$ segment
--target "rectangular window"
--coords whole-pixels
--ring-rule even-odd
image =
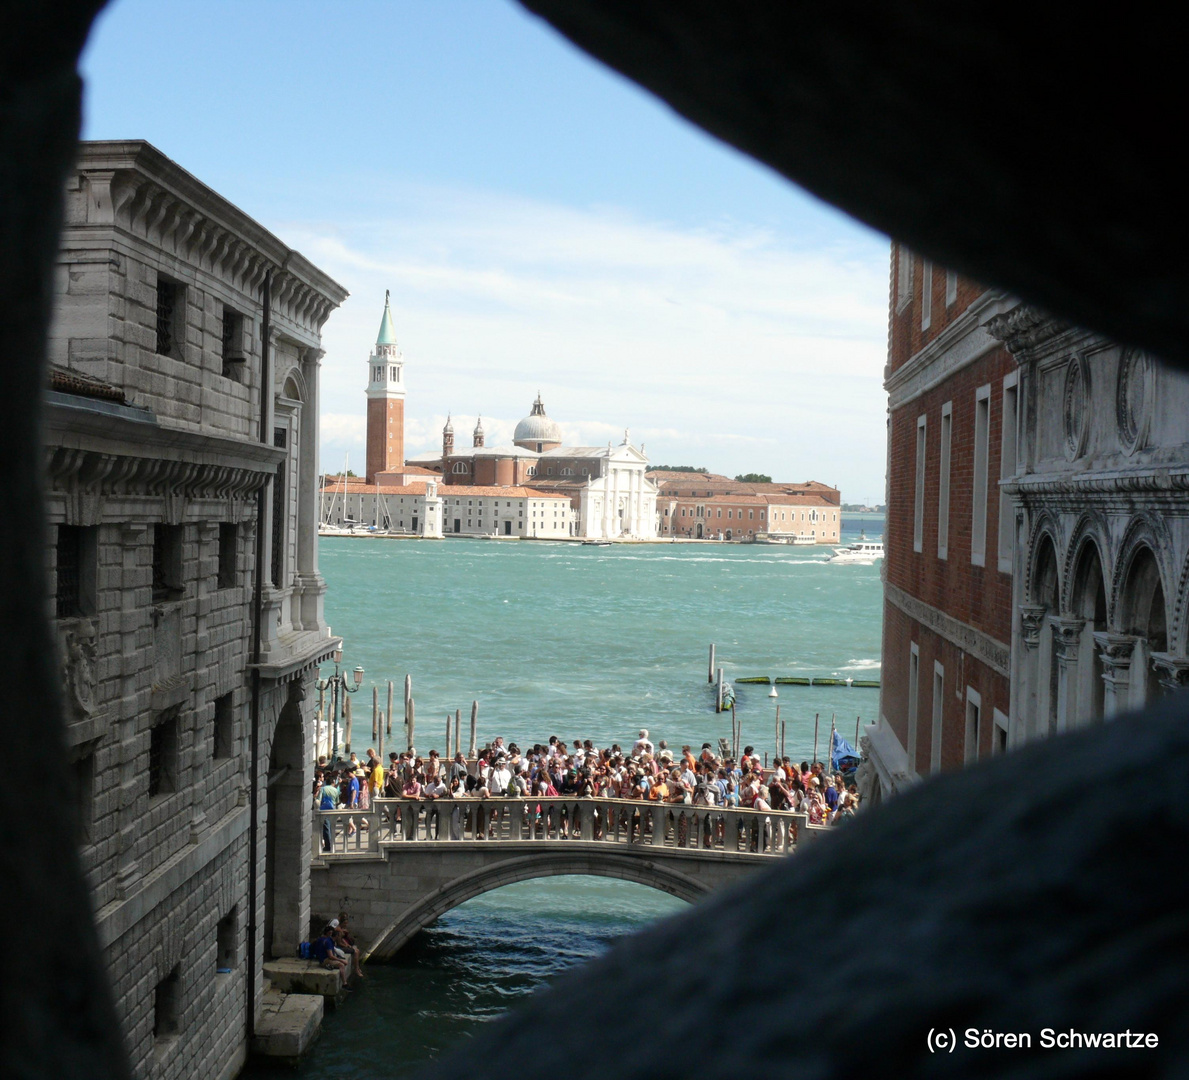
[[[914,775],[917,770],[917,752],[919,709],[919,645],[911,641],[909,670],[907,711],[908,715],[907,736],[907,752],[909,767]]]
[[[945,301],[947,308],[957,301],[957,286],[958,280],[956,271],[948,270],[946,274],[946,286]]]
[[[287,462],[283,461],[279,463],[274,481],[273,495],[271,571],[271,583],[278,588],[283,586],[285,544],[287,529],[286,515],[287,511]],[[274,430],[274,446],[284,449],[287,447],[287,431],[281,427]]]
[[[938,516],[938,559],[948,559],[948,534],[950,499],[951,454],[952,440],[952,402],[947,402],[942,406],[941,417]]]
[[[915,486],[913,550],[918,553],[923,551],[924,498],[925,492],[926,456],[926,415],[921,415],[917,422],[916,449],[916,471]]]
[[[181,284],[159,275],[157,285],[156,310],[156,346],[155,351],[159,354],[181,359],[181,345],[184,341],[185,288]]]
[[[160,715],[150,732],[149,779],[149,796],[154,797],[171,793],[177,790],[177,781],[179,718],[180,707],[176,706]]]
[[[234,587],[236,579],[237,541],[237,526],[233,523],[224,523],[219,524],[219,538],[217,584],[219,589]]]
[[[913,257],[911,251],[902,244],[897,244],[897,296],[896,311],[898,315],[911,302],[913,293]]]
[[[942,736],[944,704],[944,668],[940,662],[935,661],[933,683],[931,746],[930,769],[931,773],[939,773],[941,766]]]
[[[184,591],[182,568],[182,554],[183,526],[158,524],[154,528],[152,562],[152,598],[154,603],[180,599]]]
[[[922,330],[929,329],[931,325],[932,285],[932,262],[924,259],[922,266],[921,301],[920,305]]]
[[[234,725],[233,694],[229,692],[215,699],[214,707],[213,758],[218,759],[234,757]]]
[[[60,525],[57,527],[55,604],[57,617],[62,618],[91,615],[96,611],[97,528]]]
[[[155,1038],[160,1039],[175,1035],[179,1032],[180,1006],[180,966],[175,966],[164,979],[157,983],[154,992],[154,1018],[153,1033]]]
[[[222,348],[221,355],[223,375],[236,381],[242,381],[246,358],[244,344],[244,316],[223,304],[222,315]]]
[[[74,802],[79,843],[89,843],[92,839],[95,766],[95,758],[92,752],[78,757],[71,762],[70,769],[72,776]]]
[[[989,440],[990,410],[990,384],[976,390],[972,500],[971,561],[973,565],[985,566],[987,504],[988,496]]]
[[[981,695],[967,685],[966,692],[966,720],[964,754],[964,761],[968,764],[978,761],[981,718]]]
[[[1008,717],[998,709],[993,709],[993,721],[991,751],[992,757],[1006,751],[1008,739]]]
[[[1013,372],[1004,379],[1002,424],[1000,480],[1006,480],[1016,475],[1018,459],[1018,390],[1017,373]],[[1015,525],[1011,499],[1001,488],[999,502],[998,539],[998,570],[1003,573],[1012,573],[1013,565]]]
[[[233,907],[230,912],[218,921],[216,929],[216,974],[230,974],[236,966],[237,908]]]

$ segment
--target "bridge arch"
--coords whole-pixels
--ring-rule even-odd
[[[691,903],[708,893],[711,887],[677,870],[640,857],[598,852],[553,850],[503,859],[460,876],[409,907],[381,932],[366,954],[369,959],[388,960],[415,935],[442,915],[468,900],[498,888],[523,881],[552,876],[583,875],[614,878],[652,887]]]

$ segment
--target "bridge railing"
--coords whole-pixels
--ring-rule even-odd
[[[375,799],[369,811],[315,811],[315,853],[351,856],[379,855],[381,845],[442,844],[461,841],[546,843],[573,840],[632,846],[779,856],[790,852],[810,835],[806,814],[614,799],[554,797],[550,798]]]

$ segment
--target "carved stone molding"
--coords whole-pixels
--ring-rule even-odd
[[[1091,396],[1089,364],[1083,355],[1075,353],[1068,362],[1064,387],[1062,414],[1065,457],[1072,462],[1082,456],[1085,450],[1088,431]]]
[[[1120,358],[1116,391],[1116,414],[1119,440],[1124,453],[1129,455],[1144,448],[1146,443],[1154,400],[1154,374],[1152,361],[1144,350],[1128,347]]]
[[[1053,620],[1054,638],[1054,646],[1058,661],[1067,664],[1076,663],[1079,657],[1081,645],[1081,638],[1085,623],[1084,619],[1061,618]]]
[[[1153,653],[1151,657],[1152,664],[1157,673],[1158,680],[1161,686],[1172,693],[1189,687],[1189,659],[1176,657],[1166,653]]]
[[[60,619],[57,624],[63,690],[70,721],[88,720],[95,711],[95,664],[97,653],[97,631],[95,622],[87,618]]]
[[[1038,605],[1020,605],[1022,629],[1021,635],[1025,645],[1030,648],[1038,648],[1041,628],[1048,610],[1046,607]]]
[[[992,336],[1002,341],[1013,355],[1025,353],[1067,329],[1068,323],[1054,318],[1030,306],[1020,305],[1010,312],[992,317],[984,325]]]
[[[885,599],[913,619],[937,633],[999,674],[1009,678],[1010,664],[1010,651],[1009,646],[962,622],[902,590],[887,581],[884,587]]]

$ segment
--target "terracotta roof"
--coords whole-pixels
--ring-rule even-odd
[[[488,497],[511,498],[545,498],[552,497],[561,498],[564,496],[551,496],[546,493],[525,487],[509,486],[505,487],[494,486],[447,485],[439,488],[439,494],[444,498]]]
[[[400,470],[393,470],[393,472],[402,472],[407,475],[430,476],[440,476],[441,472],[440,468],[436,470],[415,465],[406,465]]]

